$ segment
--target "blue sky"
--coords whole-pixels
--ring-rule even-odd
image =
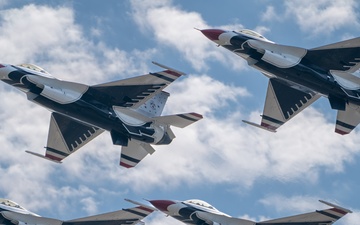
[[[25,95],[5,84],[1,84],[0,139],[1,147],[0,170],[2,177],[0,194],[43,216],[68,219],[130,207],[123,199],[172,199],[183,200],[194,198],[205,200],[227,214],[259,220],[280,217],[324,208],[317,200],[322,199],[336,203],[352,209],[354,213],[343,218],[337,224],[354,224],[360,217],[358,172],[360,168],[360,133],[358,127],[350,135],[341,136],[334,133],[335,111],[331,110],[327,99],[322,98],[285,125],[275,134],[249,127],[242,123],[242,119],[258,122],[263,108],[268,78],[246,65],[243,60],[230,52],[218,47],[193,28],[254,29],[276,43],[311,48],[359,36],[360,26],[358,9],[360,4],[355,1],[306,0],[296,1],[272,1],[266,0],[244,1],[227,0],[223,1],[167,1],[163,0],[95,1],[88,0],[70,1],[19,1],[1,0],[0,5],[0,57],[2,62],[14,64],[25,62],[34,63],[44,68],[57,78],[90,84],[96,84],[161,70],[150,62],[156,61],[187,73],[186,77],[177,81],[166,90],[171,93],[164,114],[195,111],[204,115],[204,120],[184,129],[173,129],[177,137],[170,146],[154,146],[157,151],[131,170],[118,167],[120,148],[111,144],[110,134],[105,133],[59,165],[53,164],[26,154],[23,150],[30,150],[42,153],[46,143],[50,112],[27,101]],[[145,221],[149,224],[182,224],[157,212]]]

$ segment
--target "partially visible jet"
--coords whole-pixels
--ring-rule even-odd
[[[332,224],[351,211],[336,205],[321,200],[319,201],[331,207],[331,208],[308,213],[302,214],[276,219],[258,222],[232,217],[218,210],[206,202],[199,200],[176,201],[168,200],[150,200],[150,203],[165,214],[190,225],[267,225],[265,224],[274,225],[328,225]]]
[[[226,48],[246,60],[248,65],[258,70],[270,79],[268,84],[266,100],[260,125],[251,122],[245,121],[248,124],[274,132],[282,125],[291,119],[300,112],[317,100],[320,96],[324,96],[328,98],[332,109],[338,110],[336,122],[335,132],[344,135],[350,133],[360,122],[360,74],[355,72],[360,68],[360,37],[344,41],[311,49],[281,45],[270,41],[260,34],[254,31],[245,29],[237,31],[227,31],[219,29],[205,29],[200,31],[208,38],[219,46]]]
[[[0,224],[5,225],[83,225],[87,224],[96,225],[132,225],[144,222],[140,221],[157,209],[150,206],[143,205],[143,204],[126,199],[126,200],[136,204],[142,204],[139,206],[102,214],[87,217],[65,221],[60,220],[51,218],[42,217],[27,210],[18,204],[10,200],[6,199],[0,199]]]
[[[173,115],[161,116],[165,104],[170,94],[162,90],[184,74],[184,73],[157,63],[153,63],[166,69],[165,70],[136,77],[92,86],[83,84],[59,80],[53,77],[43,69],[31,64],[12,65],[0,64],[0,79],[4,82],[13,86],[26,93],[28,99],[52,111],[45,156],[40,154],[28,151],[27,152],[54,162],[60,162],[92,140],[106,130],[110,132],[113,144],[122,146],[120,165],[128,168],[136,166],[146,155],[154,153],[154,148],[149,144],[166,145],[171,143],[175,136],[170,127],[171,125],[182,128],[202,119],[201,115],[193,112]]]

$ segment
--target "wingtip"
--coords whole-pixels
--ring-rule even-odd
[[[329,202],[323,200],[319,200],[319,202],[320,202],[327,205],[331,207],[333,207],[340,210],[344,211],[344,214],[348,213],[352,213],[352,211],[343,207],[339,206]]]
[[[61,164],[63,162],[56,160],[54,160],[38,153],[26,150],[25,151],[25,152],[38,157],[48,160],[55,163]]]
[[[245,124],[251,125],[255,127],[260,128],[267,131],[274,133],[278,132],[277,131],[273,129],[268,128],[264,126],[262,126],[258,124],[245,120],[242,120],[242,122],[247,123]]]
[[[159,63],[154,61],[152,61],[153,64],[165,69],[175,72],[181,75],[185,75],[187,74],[183,72],[172,68]]]
[[[190,114],[198,118],[198,120],[203,119],[203,115],[200,114],[195,112],[194,112],[190,113]]]

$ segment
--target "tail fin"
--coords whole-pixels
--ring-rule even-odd
[[[155,117],[160,116],[162,112],[168,97],[169,97],[170,94],[166,92],[162,91],[151,98],[143,104],[139,106],[136,110],[137,111],[148,117]]]

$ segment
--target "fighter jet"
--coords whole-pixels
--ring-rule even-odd
[[[27,224],[38,225],[81,225],[85,224],[100,225],[132,225],[137,224],[142,222],[141,220],[156,210],[155,208],[141,204],[142,205],[135,207],[121,210],[97,215],[76,219],[65,221],[60,220],[51,218],[42,217],[27,210],[18,204],[10,200],[0,198],[0,224],[5,225],[23,225]],[[140,204],[127,199],[125,200],[132,202],[136,204]]]
[[[242,225],[267,225],[265,224],[274,225],[330,225],[351,211],[336,205],[321,200],[319,201],[331,207],[331,208],[308,213],[281,218],[258,222],[232,217],[218,210],[206,202],[199,200],[176,201],[166,200],[151,200],[150,203],[165,214],[190,225]]]
[[[40,154],[28,151],[27,152],[54,162],[60,162],[92,140],[106,130],[110,132],[113,144],[122,146],[120,165],[128,168],[136,166],[147,154],[152,154],[156,150],[149,144],[166,145],[171,143],[175,136],[169,125],[183,128],[203,118],[198,113],[189,113],[161,116],[165,104],[170,94],[162,90],[185,73],[157,63],[153,63],[164,68],[165,70],[136,77],[92,86],[56,79],[43,69],[35,65],[29,64],[14,65],[0,64],[0,79],[4,82],[13,86],[26,93],[27,99],[52,111],[45,156]]]
[[[291,119],[300,112],[317,100],[320,96],[324,96],[328,98],[332,109],[338,110],[337,115],[335,132],[344,135],[349,133],[360,123],[360,74],[355,72],[360,68],[360,38],[356,38],[344,41],[311,49],[282,45],[272,42],[260,34],[254,31],[245,29],[237,31],[227,31],[219,29],[205,29],[200,31],[208,38],[219,46],[221,46],[233,52],[247,61],[248,65],[256,69],[269,78],[266,100],[260,125],[251,122],[243,121],[247,123],[274,132],[282,125]]]

